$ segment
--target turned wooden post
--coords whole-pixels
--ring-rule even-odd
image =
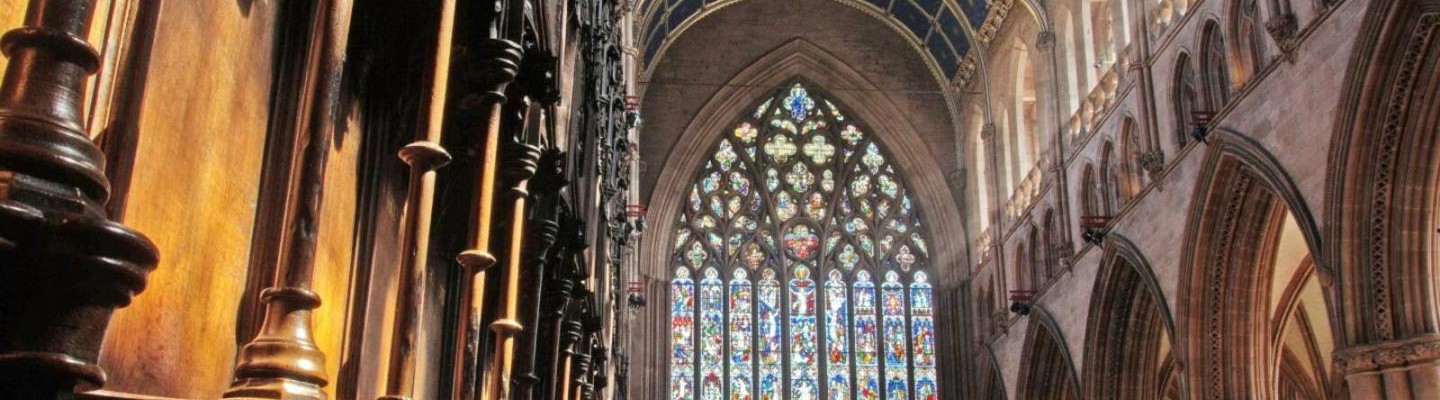
[[[561,202],[560,191],[567,183],[564,178],[564,153],[551,147],[541,154],[538,172],[530,184],[535,191],[536,206],[531,215],[529,236],[527,248],[528,257],[522,269],[520,301],[522,325],[526,327],[520,338],[522,347],[517,354],[519,365],[513,380],[516,385],[514,399],[533,399],[536,385],[541,381],[536,372],[539,348],[541,301],[546,288],[544,276],[551,249],[557,240],[560,228],[559,213]]]
[[[313,341],[312,311],[320,306],[321,298],[311,290],[327,163],[335,128],[334,123],[339,92],[333,83],[340,82],[350,22],[352,0],[325,0],[284,4],[293,29],[281,33],[303,39],[297,47],[283,49],[296,64],[290,69],[299,85],[276,93],[281,96],[297,96],[292,122],[282,131],[269,133],[304,138],[298,184],[293,192],[294,214],[278,240],[287,241],[275,284],[260,294],[266,306],[265,318],[257,336],[241,348],[237,358],[234,381],[224,398],[311,399],[326,399],[323,388],[328,382],[325,372],[325,356]]]
[[[584,222],[576,217],[567,215],[561,219],[559,232],[565,236],[558,243],[559,248],[556,252],[554,267],[548,271],[541,305],[542,311],[541,333],[544,337],[544,345],[540,350],[540,358],[545,363],[538,365],[544,369],[541,375],[541,389],[539,399],[555,399],[560,391],[560,383],[564,378],[564,318],[569,307],[572,288],[576,285],[579,268],[578,253],[585,247]]]
[[[145,287],[147,276],[157,262],[157,249],[144,235],[107,219],[102,208],[110,188],[104,173],[104,155],[86,136],[81,115],[87,77],[98,69],[99,57],[85,40],[94,11],[91,0],[31,0],[23,26],[0,37],[0,49],[9,57],[8,68],[0,87],[0,399],[70,398],[77,385],[103,386],[105,375],[96,362],[112,311],[125,306]]]
[[[506,107],[508,120],[502,127],[510,141],[504,146],[508,157],[503,158],[502,174],[506,181],[505,198],[510,204],[508,243],[505,253],[507,259],[506,266],[501,275],[503,282],[500,288],[498,310],[500,314],[489,326],[493,334],[493,349],[488,367],[490,371],[480,398],[484,400],[509,399],[511,378],[514,364],[515,338],[524,327],[518,321],[521,264],[525,258],[523,252],[528,191],[527,181],[535,175],[540,155],[540,148],[530,143],[531,139],[526,135],[529,118],[529,99],[517,94]]]
[[[406,213],[403,217],[402,256],[399,275],[404,279],[398,286],[393,332],[389,344],[390,357],[386,372],[386,394],[380,399],[397,400],[409,399],[414,396],[415,354],[419,331],[419,320],[423,310],[426,278],[425,267],[429,259],[430,233],[436,182],[435,170],[449,163],[452,157],[441,145],[447,102],[456,9],[456,0],[442,0],[435,63],[433,70],[428,116],[425,129],[414,142],[401,149],[399,156],[410,168]]]

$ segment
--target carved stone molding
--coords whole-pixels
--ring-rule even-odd
[[[1050,30],[1045,30],[1038,33],[1035,42],[1036,48],[1043,53],[1047,53],[1053,50],[1056,43],[1056,33]]]
[[[1336,351],[1333,356],[1336,370],[1345,375],[1370,372],[1386,369],[1410,366],[1440,360],[1440,335],[1429,334],[1407,339],[1352,347]]]
[[[1297,34],[1298,30],[1298,26],[1297,19],[1294,14],[1287,13],[1272,16],[1265,24],[1267,31],[1277,44],[1288,61],[1293,59],[1293,52],[1297,46],[1298,42]]]
[[[1141,153],[1138,160],[1141,168],[1150,175],[1152,180],[1157,179],[1159,175],[1163,172],[1165,164],[1165,157],[1162,151],[1157,149],[1145,151]]]

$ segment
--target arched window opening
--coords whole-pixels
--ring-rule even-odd
[[[1045,271],[1047,260],[1043,255],[1046,247],[1040,239],[1039,229],[1032,225],[1030,228],[1029,241],[1030,245],[1028,258],[1031,264],[1027,266],[1027,273],[1032,277],[1032,281],[1036,283],[1036,287],[1041,286],[1048,281],[1048,277]]]
[[[866,127],[839,106],[801,83],[782,87],[739,119],[715,147],[683,201],[675,230],[671,303],[672,355],[670,365],[671,400],[755,399],[938,399],[932,292],[928,276],[930,255],[916,203],[886,151]]]
[[[1079,87],[1079,82],[1083,66],[1078,64],[1081,58],[1077,53],[1075,45],[1077,38],[1085,36],[1076,34],[1071,15],[1069,11],[1061,11],[1057,32],[1057,38],[1062,44],[1063,53],[1060,60],[1069,60],[1074,63],[1068,66],[1062,64],[1061,68],[1069,70],[1063,74],[1068,92],[1066,98],[1068,100],[1065,104],[1064,116],[1074,112],[1079,108],[1081,95]]]
[[[1189,144],[1190,133],[1194,127],[1194,112],[1199,110],[1199,93],[1197,89],[1195,76],[1187,54],[1181,53],[1177,59],[1173,99],[1176,112],[1175,118],[1177,127],[1176,132],[1177,149],[1183,148]]]
[[[1227,105],[1230,99],[1231,83],[1223,36],[1220,31],[1218,23],[1210,20],[1205,27],[1202,43],[1204,48],[1201,61],[1204,72],[1205,98],[1207,105],[1207,111],[1217,111]]]
[[[1112,14],[1112,2],[1105,0],[1089,0],[1090,8],[1091,39],[1094,52],[1094,58],[1092,68],[1096,69],[1097,75],[1112,65],[1115,61],[1115,42],[1113,32],[1114,28]]]
[[[1143,145],[1135,128],[1133,119],[1128,117],[1122,121],[1121,128],[1122,145],[1121,151],[1125,159],[1121,170],[1124,182],[1123,200],[1127,202],[1139,194],[1144,185],[1143,178],[1144,166],[1142,165]]]
[[[1012,276],[1015,283],[1015,291],[1031,291],[1035,290],[1036,286],[1030,275],[1030,254],[1025,243],[1019,243],[1015,249],[1014,253],[1014,257],[1011,263]]]
[[[1119,171],[1119,163],[1114,158],[1114,149],[1113,142],[1107,141],[1103,144],[1101,167],[1102,179],[1101,184],[1105,215],[1113,215],[1121,209],[1125,203],[1125,198],[1122,193],[1123,189]]]
[[[1102,191],[1092,164],[1086,164],[1082,173],[1081,196],[1082,209],[1084,213],[1082,216],[1102,216],[1102,201],[1099,196]]]
[[[1241,0],[1236,10],[1237,32],[1241,47],[1246,50],[1251,71],[1250,76],[1252,77],[1259,73],[1269,62],[1266,52],[1265,40],[1265,25],[1261,13],[1258,0]]]
[[[1016,42],[1014,64],[1015,70],[1014,99],[1015,130],[1018,137],[1020,164],[1024,170],[1018,172],[1025,173],[1037,163],[1040,144],[1038,120],[1037,100],[1035,92],[1034,72],[1029,55],[1028,48],[1025,44]]]
[[[1047,209],[1044,214],[1043,220],[1044,238],[1044,254],[1046,255],[1045,274],[1046,278],[1052,278],[1058,275],[1060,262],[1059,248],[1064,242],[1057,224],[1056,218],[1052,209]]]

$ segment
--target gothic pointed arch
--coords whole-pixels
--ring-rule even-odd
[[[1205,23],[1200,43],[1200,56],[1199,60],[1204,90],[1204,97],[1207,111],[1216,112],[1224,108],[1230,101],[1232,97],[1232,86],[1233,82],[1231,70],[1229,53],[1223,32],[1218,21],[1210,20]]]
[[[1435,318],[1440,307],[1434,284],[1418,284],[1436,275],[1437,208],[1440,203],[1440,137],[1434,129],[1440,122],[1440,81],[1433,72],[1440,63],[1440,2],[1428,1],[1382,1],[1371,5],[1358,35],[1357,50],[1348,70],[1332,142],[1326,190],[1327,242],[1333,244],[1322,257],[1324,265],[1334,265],[1343,319],[1341,331],[1346,348],[1336,356],[1337,369],[1352,380],[1351,397],[1380,397],[1383,388],[1376,371],[1406,371],[1429,383],[1440,379],[1434,371],[1421,368],[1440,356],[1440,322]],[[1416,398],[1439,395],[1433,392],[1416,392]],[[1411,390],[1434,390],[1411,384]]]
[[[1073,400],[1080,399],[1082,394],[1070,352],[1063,335],[1053,318],[1041,305],[1035,305],[1032,309],[1021,358],[1023,362],[1018,380],[1016,398],[1027,400]]]
[[[1194,112],[1201,111],[1203,107],[1194,67],[1191,62],[1189,54],[1182,52],[1177,56],[1174,76],[1175,81],[1172,85],[1172,104],[1174,108],[1176,125],[1174,134],[1176,146],[1175,152],[1180,152],[1191,143],[1190,133],[1193,128]]]
[[[1122,400],[1162,398],[1170,373],[1164,366],[1174,361],[1175,328],[1169,305],[1148,261],[1137,247],[1126,237],[1118,233],[1107,235],[1105,251],[1091,299],[1085,346],[1082,387],[1087,391],[1086,398],[1101,398]]]
[[[826,93],[832,102],[849,108],[852,119],[860,121],[885,121],[870,126],[872,135],[883,144],[898,175],[905,177],[917,208],[925,210],[928,230],[935,237],[966,237],[962,217],[942,168],[928,151],[928,145],[897,104],[886,96],[859,72],[834,56],[803,39],[795,39],[770,52],[743,70],[715,92],[679,135],[685,142],[712,144],[733,131],[735,117],[750,112],[777,87],[802,80],[817,88],[846,88]],[[647,221],[673,221],[678,218],[682,202],[688,195],[689,185],[711,154],[711,146],[674,146],[662,165],[649,166],[661,170],[653,187],[645,216]],[[675,233],[656,229],[640,246],[641,275],[660,277],[671,275],[666,266],[671,256],[668,244],[673,243]],[[939,266],[932,277],[938,282],[970,273],[956,268],[965,268],[963,249],[950,246],[934,246],[931,264]]]
[[[868,124],[817,86],[800,79],[778,86],[732,121],[730,129],[711,146],[709,156],[689,185],[673,227],[670,266],[673,270],[670,398],[678,400],[732,398],[855,399],[937,399],[938,390],[932,250],[923,214],[886,147]]]
[[[979,375],[977,391],[980,400],[1006,400],[1006,390],[999,363],[992,349],[987,345],[982,345],[980,360],[976,370]]]
[[[1280,262],[1299,254],[1316,254],[1320,247],[1318,230],[1297,188],[1275,159],[1252,140],[1232,131],[1217,130],[1212,137],[1191,203],[1181,266],[1178,311],[1181,336],[1178,349],[1190,363],[1184,369],[1186,383],[1196,399],[1254,398],[1268,396],[1275,388],[1275,355],[1284,350],[1268,340],[1281,329],[1271,322],[1275,282],[1291,281],[1296,272]],[[1318,316],[1323,324],[1332,326],[1336,313],[1330,312],[1328,291],[1317,290],[1318,307],[1328,315]],[[1314,285],[1329,287],[1323,268]]]

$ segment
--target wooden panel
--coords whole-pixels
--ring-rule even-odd
[[[356,213],[356,200],[358,193],[358,160],[363,136],[360,129],[337,129],[327,168],[324,196],[316,249],[314,282],[312,289],[322,298],[322,305],[314,311],[312,321],[316,344],[326,355],[326,374],[332,382],[326,389],[327,393],[334,393],[334,380],[338,376],[346,333],[351,275],[353,260]]]
[[[147,395],[192,398],[218,398],[230,382],[235,346],[235,316],[245,279],[262,152],[266,130],[275,9],[270,3],[167,1],[161,13],[143,113],[132,189],[125,222],[150,236],[160,249],[161,261],[146,291],[129,307],[119,311],[112,322],[102,355],[102,364],[110,373],[108,389]]]
[[[26,8],[28,4],[29,0],[0,0],[0,32],[8,31],[18,27],[23,23]],[[7,67],[8,58],[0,54],[0,76],[2,76]]]

